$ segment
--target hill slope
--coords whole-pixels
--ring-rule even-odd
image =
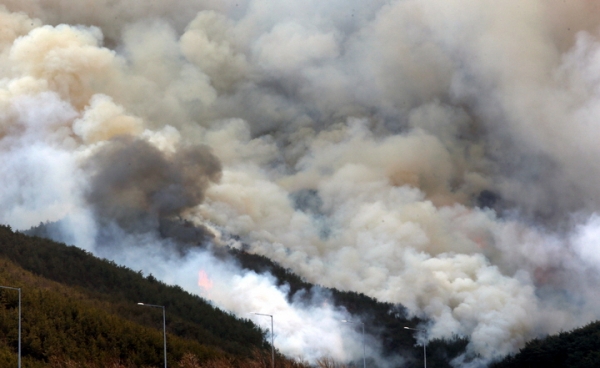
[[[527,368],[534,367],[557,368],[591,368],[600,367],[600,322],[597,321],[581,328],[568,332],[563,332],[557,335],[549,336],[543,339],[536,339],[529,342],[526,345],[518,354],[506,358],[502,361],[493,365],[492,368]]]
[[[146,277],[139,273],[106,260],[99,259],[84,250],[42,238],[14,232],[8,227],[0,225],[0,257],[5,257],[26,270],[74,289],[98,303],[105,303],[104,308],[136,323],[162,330],[162,324],[158,311],[147,308],[140,308],[135,304],[140,301],[167,306],[168,333],[196,341],[206,346],[212,346],[228,354],[250,358],[257,349],[268,349],[269,345],[265,342],[264,333],[249,321],[241,321],[206,302],[203,298],[189,294],[177,286],[167,286],[150,275]],[[414,334],[404,329],[404,325],[414,327],[423,321],[415,318],[407,319],[403,306],[380,302],[363,294],[319,287],[306,282],[296,275],[264,257],[232,249],[218,256],[234,258],[242,268],[262,273],[268,272],[275,276],[280,285],[289,284],[288,299],[301,298],[312,288],[319,288],[329,294],[331,303],[346,309],[350,313],[365,322],[366,333],[375,337],[382,343],[383,358],[401,355],[405,360],[402,367],[421,367],[423,350],[416,342]],[[429,341],[427,352],[430,367],[450,367],[450,360],[464,352],[468,340],[458,339],[453,341]]]
[[[162,319],[160,310],[135,305],[140,301],[166,306],[168,351],[169,363],[173,365],[184,360],[200,362],[210,360],[237,361],[237,365],[257,358],[256,353],[263,351],[268,358],[270,350],[264,339],[264,332],[248,320],[240,320],[177,287],[168,286],[154,279],[94,257],[83,250],[50,241],[13,232],[9,227],[0,226],[0,285],[22,288],[22,352],[24,367],[53,367],[69,361],[79,362],[77,366],[102,367],[120,363],[124,367],[161,366],[163,359]],[[0,331],[5,333],[0,340],[0,366],[16,365],[18,292],[0,288]]]

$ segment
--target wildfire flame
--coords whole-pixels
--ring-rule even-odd
[[[204,270],[200,270],[198,274],[198,285],[207,295],[211,295],[209,293],[213,286],[213,282],[212,281]]]

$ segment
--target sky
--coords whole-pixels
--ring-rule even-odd
[[[314,284],[363,293],[380,301],[403,304],[410,315],[429,320],[419,342],[458,335],[471,339],[465,355],[454,362],[455,366],[483,366],[523,347],[528,339],[577,328],[599,318],[600,241],[600,144],[600,44],[598,24],[600,6],[596,1],[520,0],[397,0],[393,1],[175,0],[169,2],[125,1],[2,0],[0,12],[0,221],[22,231],[46,222],[55,223],[53,237],[190,290],[245,319],[253,312],[273,314],[276,322],[275,345],[285,355],[313,360],[327,356],[346,361],[360,358],[361,331],[341,322],[348,314],[324,302],[328,297],[315,289],[311,306],[287,300],[270,276],[243,271],[198,249],[181,252],[176,239],[200,237],[215,247],[237,247],[268,257]],[[378,360],[379,346],[372,338],[367,354]],[[269,322],[253,314],[251,318],[266,329]],[[206,276],[212,283],[210,290],[197,284]],[[324,343],[314,346],[314,336],[327,336]],[[190,236],[183,222],[196,225]]]

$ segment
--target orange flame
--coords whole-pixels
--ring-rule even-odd
[[[207,292],[208,292],[212,289],[213,285],[213,283],[208,276],[204,270],[200,270],[198,276],[198,284],[201,288]]]

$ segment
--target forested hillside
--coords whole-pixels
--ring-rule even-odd
[[[264,341],[265,333],[248,320],[241,320],[212,306],[201,298],[190,294],[177,287],[168,286],[158,281],[107,261],[98,259],[79,249],[50,241],[13,232],[9,227],[0,226],[0,285],[22,288],[22,351],[23,367],[160,367],[163,363],[162,313],[160,309],[139,307],[136,303],[140,301],[166,306],[167,324],[168,358],[169,366],[195,367],[204,362],[228,362],[229,366],[241,366],[270,358],[270,346]],[[18,338],[18,291],[0,288],[0,367],[16,366]],[[296,365],[278,355],[282,365]]]
[[[254,359],[257,352],[268,353],[270,347],[265,340],[265,333],[248,320],[240,320],[176,286],[168,286],[149,275],[145,277],[140,273],[106,260],[99,259],[84,250],[42,238],[14,232],[8,227],[0,225],[0,259],[37,275],[46,282],[51,280],[78,297],[70,296],[66,300],[82,300],[110,316],[116,315],[129,323],[150,327],[156,336],[152,347],[154,353],[145,364],[160,364],[162,318],[159,311],[152,308],[141,308],[135,304],[140,301],[166,306],[167,314],[169,339],[179,336],[186,341],[194,341],[200,350],[170,348],[170,361],[179,361],[188,352],[192,352],[199,360],[228,357]],[[260,273],[269,272],[277,278],[279,284],[289,284],[289,298],[302,298],[313,286],[329,293],[332,302],[365,322],[366,333],[376,337],[381,341],[384,356],[391,357],[401,355],[406,359],[403,366],[407,368],[423,366],[423,348],[416,343],[414,334],[403,327],[415,327],[423,321],[415,318],[407,319],[402,306],[379,302],[363,294],[329,289],[307,283],[296,275],[264,257],[229,248],[221,257],[232,257],[244,268]],[[453,341],[435,340],[428,343],[427,358],[429,367],[451,367],[450,360],[463,353],[468,340],[457,339]],[[99,345],[95,354],[107,354],[106,350],[118,352],[102,359],[117,359],[139,365],[142,358],[126,358],[129,347],[124,350],[120,347],[125,343],[113,341],[111,345]],[[53,358],[52,352],[35,357],[38,361],[49,362]],[[80,356],[79,352],[55,349],[67,357]],[[18,277],[6,281],[7,285],[21,285]],[[63,321],[54,321],[54,326],[63,326]],[[31,295],[30,286],[23,292]],[[145,356],[142,349],[138,355]],[[87,355],[84,360],[94,358]],[[24,350],[28,355],[30,350]]]
[[[553,368],[591,368],[600,367],[600,322],[594,322],[584,327],[568,332],[563,332],[557,335],[553,335],[543,339],[536,339],[529,342],[526,345],[518,354],[506,358],[502,361],[491,366],[491,368],[532,368],[536,367]]]

